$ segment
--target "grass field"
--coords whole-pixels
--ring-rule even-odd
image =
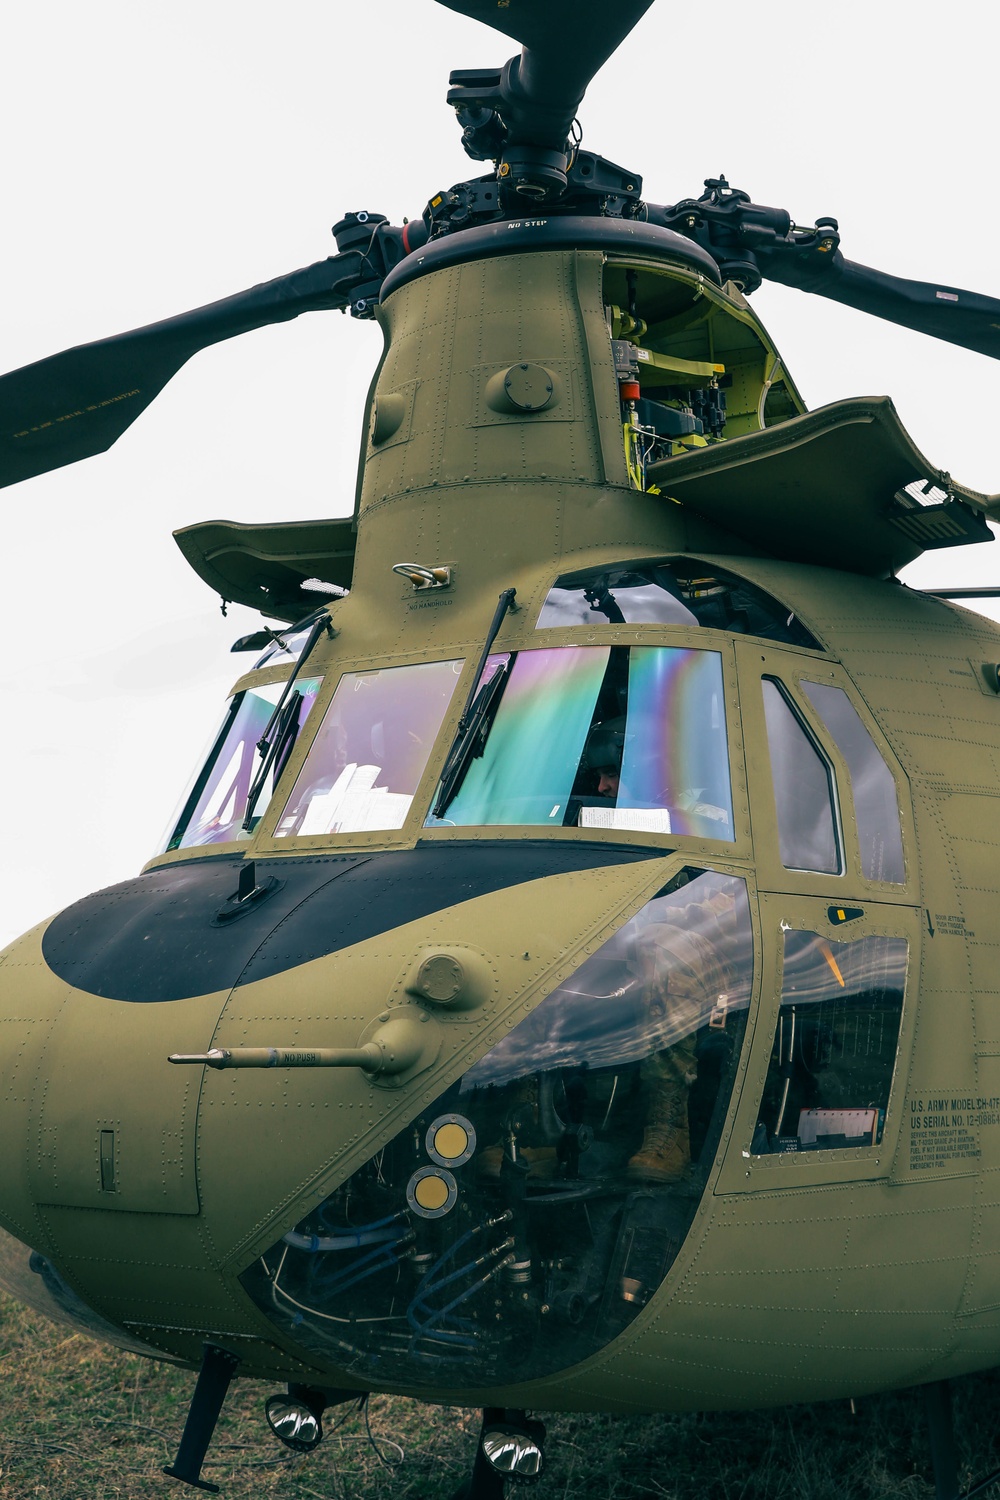
[[[855,1414],[846,1403],[735,1415],[632,1418],[550,1416],[546,1472],[537,1484],[517,1488],[526,1500],[643,1500],[927,1500],[934,1495],[921,1397],[915,1391],[858,1402]],[[195,1376],[93,1343],[0,1296],[0,1500],[140,1500],[194,1493],[161,1474],[175,1454]],[[330,1432],[311,1455],[293,1456],[272,1438],[263,1419],[262,1400],[279,1387],[238,1380],[232,1388],[203,1473],[231,1500],[447,1500],[468,1472],[480,1419],[475,1411],[426,1407],[399,1398],[372,1398],[369,1436],[364,1417],[349,1409],[340,1429]],[[1000,1374],[967,1379],[956,1388],[956,1417],[964,1484],[1000,1465],[996,1417],[1000,1395]]]

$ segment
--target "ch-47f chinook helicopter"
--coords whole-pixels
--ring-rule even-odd
[[[470,157],[494,168],[431,199],[421,220],[396,228],[373,212],[345,216],[333,258],[211,306],[31,365],[0,380],[0,478],[8,485],[108,448],[190,356],[210,343],[318,308],[343,307],[382,324],[386,347],[371,390],[355,517],[344,522],[206,523],[177,534],[184,556],[218,594],[260,610],[267,628],[237,644],[255,653],[155,858],[140,876],[78,902],[0,955],[3,1285],[115,1343],[201,1369],[172,1475],[194,1486],[233,1375],[288,1383],[266,1406],[276,1436],[302,1449],[320,1441],[324,1407],[374,1389],[485,1410],[469,1496],[485,1500],[541,1468],[544,1436],[530,1409],[642,1411],[752,1407],[927,1384],[939,1490],[954,1492],[944,1383],[999,1358],[1000,1298],[993,1174],[1000,1163],[1000,1019],[995,1012],[1000,636],[987,621],[897,583],[896,573],[925,550],[986,541],[997,502],[959,486],[919,454],[885,399],[848,400],[810,413],[746,299],[765,275],[994,356],[1000,353],[1000,303],[949,287],[905,282],[844,260],[833,220],[804,230],[716,178],[699,199],[648,204],[639,176],[581,148],[574,121],[587,84],[649,4],[445,0],[522,46],[505,67],[453,73],[450,94]]]

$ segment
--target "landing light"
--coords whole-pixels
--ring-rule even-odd
[[[504,1476],[516,1479],[535,1479],[541,1474],[543,1463],[544,1425],[539,1421],[526,1418],[519,1420],[508,1418],[484,1425],[481,1440],[482,1452],[493,1469]]]
[[[274,1395],[265,1402],[266,1419],[274,1435],[284,1444],[295,1451],[308,1452],[317,1447],[323,1436],[321,1416],[323,1408],[322,1400],[307,1399],[300,1394],[294,1394],[290,1391],[287,1395]]]

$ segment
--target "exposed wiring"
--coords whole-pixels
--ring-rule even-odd
[[[583,127],[578,118],[574,118],[570,126],[569,141],[571,148],[567,164],[567,173],[571,172],[575,164],[583,138]]]
[[[337,1267],[333,1275],[327,1276],[317,1267],[310,1279],[310,1286],[321,1288],[326,1296],[337,1295],[380,1270],[399,1263],[401,1256],[394,1253],[398,1247],[412,1244],[414,1236],[410,1233],[389,1242],[378,1245],[346,1266]]]
[[[617,1072],[614,1076],[611,1093],[605,1115],[601,1125],[599,1133],[603,1133],[608,1124],[614,1103],[618,1087],[619,1079]]]
[[[322,1312],[318,1307],[299,1301],[281,1285],[279,1280],[288,1250],[282,1252],[280,1263],[272,1274],[262,1256],[261,1263],[271,1284],[272,1300],[276,1307],[279,1306],[278,1299],[297,1309],[299,1313],[327,1322],[355,1324],[373,1322],[405,1322],[404,1314],[391,1316],[368,1318],[349,1317],[345,1318]],[[344,1344],[345,1349],[353,1346]]]
[[[392,1440],[387,1439],[383,1440],[389,1447],[396,1449],[399,1458],[388,1458],[379,1447],[371,1430],[369,1407],[369,1398],[367,1394],[362,1398],[361,1407],[364,1415],[366,1434],[373,1451],[381,1464],[387,1469],[392,1470],[400,1465],[405,1460],[405,1452],[401,1445]]]

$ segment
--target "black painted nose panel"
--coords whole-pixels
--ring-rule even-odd
[[[376,936],[395,927],[490,892],[547,876],[602,866],[610,867],[666,854],[664,850],[618,849],[599,844],[498,841],[494,843],[434,843],[409,850],[384,853],[255,860],[258,886],[273,877],[276,882],[268,894],[234,920],[219,923],[218,913],[235,893],[242,857],[205,858],[163,867],[84,898],[56,917],[44,934],[41,950],[52,971],[77,989],[106,998],[136,1003],[170,1001],[231,989],[234,985],[260,980]]]

